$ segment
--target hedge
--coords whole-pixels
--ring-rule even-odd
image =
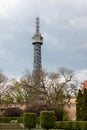
[[[28,129],[35,128],[36,127],[36,123],[37,119],[36,113],[24,113],[24,124],[25,128],[30,128]]]
[[[55,127],[53,128],[57,129],[61,129],[72,130],[87,130],[87,121],[56,121],[55,123]]]
[[[53,111],[42,111],[40,114],[40,121],[41,127],[46,129],[53,128],[55,124],[55,115]]]
[[[10,123],[11,120],[17,120],[17,123],[23,123],[23,117],[0,117],[0,123]]]

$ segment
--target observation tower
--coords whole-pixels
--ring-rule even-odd
[[[42,69],[41,55],[41,46],[43,43],[43,37],[41,35],[40,31],[39,27],[40,29],[39,23],[39,19],[37,16],[36,21],[36,30],[34,36],[32,38],[32,43],[34,46],[34,58],[33,69],[33,73],[38,72],[36,71],[41,71]]]

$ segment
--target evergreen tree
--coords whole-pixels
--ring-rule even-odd
[[[77,98],[76,110],[76,114],[77,120],[87,121],[87,89],[84,89],[83,93],[81,90],[79,90]]]
[[[87,121],[87,89],[84,89],[83,98],[82,111],[82,115],[81,119],[84,121]]]
[[[83,95],[81,90],[79,90],[77,97],[76,112],[76,116],[77,120],[82,120],[83,107]]]

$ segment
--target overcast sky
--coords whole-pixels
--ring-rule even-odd
[[[40,17],[40,31],[42,35],[44,38],[44,43],[42,47],[42,64],[43,68],[50,72],[54,71],[55,73],[58,67],[66,67],[73,70],[76,74],[78,77],[78,79],[82,81],[87,79],[87,0],[0,0],[0,69],[8,76],[12,76],[14,77],[22,75],[25,70],[27,69],[31,72],[32,72],[33,66],[33,54],[34,50],[32,43],[32,37],[35,31],[35,19],[37,16]]]

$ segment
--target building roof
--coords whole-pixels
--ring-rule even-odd
[[[87,89],[87,81],[86,79],[83,83],[83,89]]]

